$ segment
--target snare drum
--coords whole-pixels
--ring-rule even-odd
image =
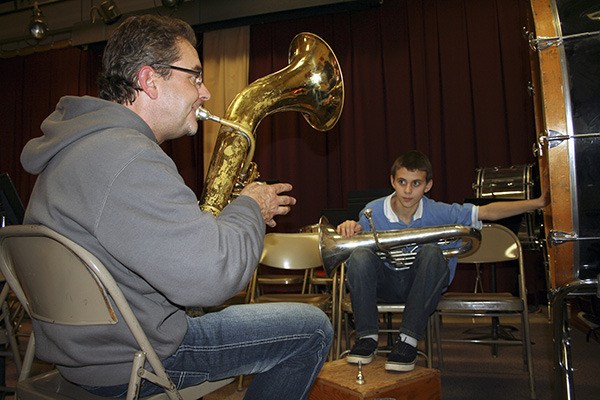
[[[494,200],[519,200],[532,198],[539,194],[533,192],[539,192],[538,188],[539,184],[537,170],[532,164],[507,167],[496,167],[478,168],[476,171],[476,182],[472,185],[475,197],[479,199]],[[540,211],[533,211],[525,214],[516,233],[524,248],[535,250],[539,250],[543,235],[542,232],[542,216]]]
[[[502,168],[504,167],[480,168],[476,170],[476,183],[472,184],[474,192],[476,198],[491,199],[527,199],[531,198],[532,190],[534,184],[532,176],[532,165],[520,165]]]

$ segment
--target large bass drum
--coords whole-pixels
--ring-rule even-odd
[[[531,0],[535,30],[530,33],[530,43],[532,50],[532,67],[539,149],[540,172],[544,175],[541,180],[549,185],[551,196],[551,204],[544,214],[544,225],[546,230],[551,286],[556,288],[578,280],[596,278],[600,271],[600,2],[596,0]]]
[[[573,369],[571,360],[569,319],[566,306],[568,297],[597,295],[600,270],[600,2],[596,0],[531,0],[533,23],[530,27],[529,40],[532,50],[532,70],[541,181],[550,190],[551,203],[544,213],[544,224],[546,231],[549,272],[552,289],[550,293],[554,342],[554,399],[574,399]]]

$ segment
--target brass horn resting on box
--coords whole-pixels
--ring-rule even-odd
[[[408,267],[412,264],[420,246],[429,243],[433,243],[442,247],[442,251],[445,257],[466,256],[476,251],[479,247],[481,239],[481,232],[474,228],[461,225],[449,225],[421,228],[410,228],[397,230],[375,231],[371,216],[371,210],[367,209],[364,213],[371,225],[371,231],[360,233],[351,237],[344,237],[336,232],[335,228],[328,221],[326,217],[321,217],[318,225],[319,245],[323,266],[330,276],[335,268],[348,259],[354,249],[361,247],[369,248],[375,252],[382,258],[389,261],[399,269]]]
[[[309,124],[317,130],[324,131],[332,129],[341,115],[344,99],[344,86],[342,74],[337,58],[326,42],[317,35],[305,32],[295,36],[290,45],[289,52],[289,65],[278,71],[254,81],[237,95],[229,106],[223,118],[215,117],[203,108],[197,109],[196,116],[198,120],[211,120],[222,124],[208,169],[203,192],[199,203],[203,210],[218,215],[228,202],[248,184],[258,177],[257,167],[252,161],[255,148],[255,130],[260,121],[269,114],[280,111],[300,111]]]

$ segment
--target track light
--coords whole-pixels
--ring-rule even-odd
[[[40,9],[39,9],[37,1],[34,3],[33,14],[31,18],[31,21],[28,27],[28,30],[31,37],[38,41],[40,41],[46,37],[49,29],[47,25],[43,19],[43,15]]]
[[[98,14],[102,20],[106,25],[110,25],[114,23],[119,20],[122,15],[120,11],[114,1],[115,0],[108,0],[101,3],[99,7],[95,6],[91,8],[90,13],[90,18],[93,24],[95,22],[95,18],[94,11]]]
[[[183,0],[161,0],[162,5],[167,8],[176,8],[180,6],[183,2]]]

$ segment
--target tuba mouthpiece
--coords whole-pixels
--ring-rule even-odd
[[[203,121],[210,120],[219,123],[222,121],[219,117],[215,116],[209,112],[209,111],[204,108],[200,106],[196,111],[195,113],[196,117],[197,120],[201,120]]]

